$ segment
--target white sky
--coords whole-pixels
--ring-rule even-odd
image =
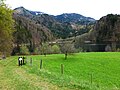
[[[10,4],[8,5],[13,9],[17,7],[22,6],[29,10],[35,11],[39,11],[49,14],[54,15],[58,15],[64,13],[77,13],[85,16],[90,17],[97,19],[97,20],[103,16],[105,16],[105,15],[113,13],[114,14],[120,14],[120,0],[6,0],[6,4]]]

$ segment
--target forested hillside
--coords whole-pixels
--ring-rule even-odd
[[[19,7],[15,9],[14,10],[14,14],[16,15],[23,16],[25,18],[29,18],[30,20],[35,22],[35,24],[39,24],[46,27],[47,28],[52,32],[55,38],[65,38],[69,37],[74,36],[75,30],[76,30],[80,33],[78,33],[79,35],[89,31],[92,27],[93,29],[94,22],[95,24],[95,19],[87,17],[77,14],[74,13],[66,14],[67,15],[66,17],[68,18],[64,18],[65,17],[64,14],[56,16],[46,14],[41,12],[33,11],[28,10],[23,7]],[[62,17],[63,17],[63,18],[59,18]]]
[[[120,42],[120,15],[108,14],[108,15],[103,17],[99,20],[98,20],[94,26],[94,29],[89,31],[89,32],[79,36],[77,36],[75,44],[78,47],[80,47],[87,51],[119,51],[120,45],[119,46]]]
[[[96,34],[96,43],[101,44],[105,44],[98,47],[100,51],[103,50],[104,52],[103,48],[105,48],[108,44],[110,46],[112,51],[116,51],[119,47],[120,48],[119,44],[120,42],[120,15],[115,14],[117,15],[109,14],[108,15],[103,17],[97,22],[95,26]]]
[[[40,25],[42,24],[37,24],[33,21],[28,18],[25,18],[25,17],[14,14],[13,16],[15,21],[15,28],[16,30],[13,35],[14,37],[15,42],[14,42],[16,45],[27,44],[32,52],[33,50],[36,46],[43,44],[42,43],[42,42],[54,40],[53,35],[49,29],[44,26]]]
[[[20,45],[26,45],[30,52],[34,52],[36,50],[34,49],[42,46],[42,43],[50,41],[54,41],[54,40],[62,38],[63,39],[79,35],[81,35],[88,32],[93,28],[95,21],[94,19],[77,14],[66,14],[68,15],[65,21],[65,19],[64,20],[62,23],[61,21],[57,19],[58,17],[59,19],[60,15],[57,16],[49,15],[45,13],[36,11],[32,11],[28,10],[23,7],[19,7],[15,9],[14,10],[13,14],[13,18],[15,21],[15,28],[16,30],[13,35],[14,37],[14,44],[16,45],[13,50],[12,54],[14,55],[16,53],[20,53]],[[67,20],[69,21],[66,22],[66,20]],[[62,21],[62,18],[61,19]],[[80,20],[77,20],[78,19]]]

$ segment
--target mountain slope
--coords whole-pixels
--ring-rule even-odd
[[[73,32],[74,31],[71,26],[72,25],[64,24],[63,24],[59,22],[54,19],[54,16],[53,16],[46,14],[39,14],[37,15],[32,13],[36,13],[37,12],[26,10],[25,8],[21,7],[17,8],[13,11],[15,11],[14,14],[17,15],[22,16],[31,20],[32,21],[36,22],[35,23],[45,27],[49,29],[50,32],[53,32],[51,33],[55,36],[53,37],[60,38],[65,38],[69,36],[70,32]]]
[[[99,44],[105,44],[100,46],[99,45],[99,50],[104,51],[105,51],[105,47],[108,45],[110,45],[110,46],[112,50],[112,51],[116,51],[116,49],[120,47],[119,45],[120,43],[120,15],[118,15],[108,14],[108,15],[103,17],[99,20],[97,22],[95,26],[96,36],[96,43]]]
[[[75,30],[75,33],[77,30],[77,35],[81,35],[85,33],[87,33],[91,30],[93,30],[94,25],[96,21],[95,19],[88,17],[86,17],[82,15],[74,13],[66,13],[59,15],[55,16],[55,19],[60,22],[63,23],[71,23],[69,24],[73,27],[71,28]],[[74,35],[75,34],[71,35],[74,36]]]
[[[40,24],[45,26],[45,27],[49,28],[49,30],[53,33],[56,38],[65,38],[69,37],[70,33],[70,32],[74,32],[74,30],[72,28],[71,24],[67,23],[64,24],[59,22],[54,19],[54,17],[47,14],[41,14],[43,15],[38,15],[32,18],[32,20],[36,21],[37,24]]]
[[[95,19],[88,17],[86,17],[82,15],[74,13],[66,13],[59,15],[55,16],[55,19],[62,23],[68,22],[71,23],[75,23],[84,24],[82,25],[91,23],[95,22]]]
[[[64,14],[56,16],[46,14],[42,12],[39,12],[27,10],[23,7],[18,7],[20,8],[16,8],[14,13],[16,13],[18,15],[23,16],[30,19],[35,22],[37,23],[35,24],[40,24],[44,26],[50,30],[56,38],[66,38],[72,36],[74,36],[75,30],[78,30],[78,35],[88,32],[92,27],[91,25],[94,25],[95,20],[91,18],[82,16],[83,15],[76,14],[74,13],[68,14]],[[67,15],[67,18],[59,18],[61,17],[65,17]],[[86,25],[90,26],[88,27],[90,28],[86,28]]]
[[[44,26],[40,24],[36,24],[35,22],[30,19],[20,15],[13,14],[13,17],[15,21],[15,28],[16,30],[13,36],[14,36],[14,42],[16,46],[17,44],[17,50],[16,48],[14,49],[12,54],[14,55],[15,53],[19,52],[19,45],[24,44],[26,44],[31,52],[33,52],[35,48],[36,47],[42,44],[42,42],[54,40],[54,39],[53,35],[49,29]]]

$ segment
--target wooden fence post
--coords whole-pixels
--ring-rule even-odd
[[[40,61],[40,69],[42,69],[42,58]]]
[[[93,80],[93,73],[90,74],[90,80],[92,86]]]
[[[62,63],[61,65],[61,74],[65,73],[64,72],[64,67]]]
[[[28,61],[28,57],[27,56],[25,62],[27,65]]]
[[[32,67],[32,58],[30,58],[30,64]]]

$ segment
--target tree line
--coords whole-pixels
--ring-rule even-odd
[[[4,0],[0,0],[0,53],[7,54],[5,55],[10,55],[11,51],[12,51],[13,43],[13,32],[15,31],[14,26],[14,20],[12,19],[12,15],[13,11],[4,3]]]

